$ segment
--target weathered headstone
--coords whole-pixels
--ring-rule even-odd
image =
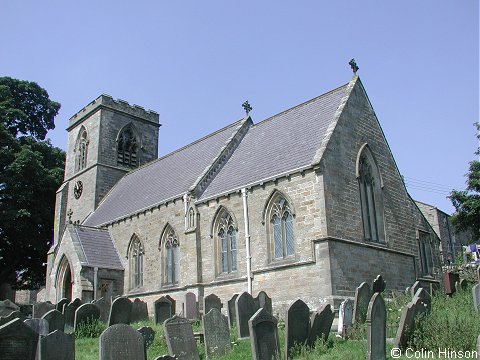
[[[136,322],[148,320],[148,310],[147,303],[142,301],[138,298],[136,298],[132,304],[131,318],[131,322],[134,323]]]
[[[386,359],[386,309],[384,301],[380,293],[375,293],[372,297],[369,303],[366,322],[367,326],[367,360],[381,360]]]
[[[99,308],[100,312],[100,319],[102,322],[107,323],[108,321],[109,316],[111,307],[111,302],[105,297],[101,297],[103,298],[98,299],[93,302]]]
[[[20,319],[16,318],[10,322],[0,326],[0,354],[2,360],[16,360],[20,359],[25,360],[34,360],[36,355],[36,351],[39,337],[38,333]]]
[[[397,330],[396,337],[394,341],[394,348],[405,349],[405,348],[410,337],[413,334],[415,322],[415,317],[416,307],[415,303],[411,302],[403,307],[400,319],[400,322]]]
[[[382,275],[377,275],[377,277],[373,280],[372,285],[372,294],[377,293],[383,293],[386,287],[386,283],[383,278]]]
[[[206,314],[213,308],[215,308],[221,311],[223,305],[220,298],[217,295],[213,294],[204,297],[203,305],[204,304],[203,310],[204,312],[202,313]]]
[[[155,323],[158,324],[163,324],[164,321],[174,315],[172,312],[172,305],[170,301],[166,297],[162,296],[154,302],[155,319]]]
[[[410,294],[412,298],[412,300],[415,295],[418,289],[422,288],[422,287],[419,281],[415,281],[415,282],[410,288]]]
[[[265,291],[260,291],[256,298],[255,299],[257,303],[258,308],[264,308],[269,312],[272,314],[273,310],[272,305],[272,300]]]
[[[477,265],[476,271],[477,279],[477,283],[480,283],[480,264],[478,267]]]
[[[41,338],[40,337],[38,351],[40,360],[75,360],[75,340],[73,334],[66,334],[62,331],[56,330]]]
[[[33,319],[28,319],[24,320],[24,323],[30,327],[38,334],[44,336],[48,334],[49,332],[49,324],[47,320],[43,319],[35,318],[31,318]]]
[[[48,321],[49,327],[49,332],[54,332],[52,331],[58,330],[64,332],[65,322],[63,314],[59,311],[55,309],[52,309],[43,316],[42,318]]]
[[[11,301],[7,299],[6,300],[0,301],[0,316],[7,316],[11,314],[12,312],[16,311],[20,311],[20,307]]]
[[[431,308],[431,297],[429,293],[424,289],[423,288],[419,288],[415,294],[412,300],[413,303],[417,302],[417,298],[422,303],[424,307],[426,312],[430,312]]]
[[[339,313],[338,328],[337,332],[339,336],[344,337],[348,334],[348,328],[352,327],[353,321],[353,301],[349,299],[345,299],[341,304],[339,309]]]
[[[80,299],[77,298],[68,304],[64,305],[63,312],[64,317],[65,321],[65,332],[68,332],[73,330],[74,323],[75,317],[75,312],[77,309],[82,303]]]
[[[100,319],[100,309],[94,304],[90,303],[86,303],[78,307],[75,313],[74,330],[75,330],[82,324],[92,323],[94,321]]]
[[[171,302],[172,314],[176,314],[176,300],[168,294],[164,296]]]
[[[99,339],[99,360],[116,360],[120,359],[125,360],[145,360],[144,340],[141,334],[128,325],[126,324],[120,323],[108,327],[101,335]]]
[[[480,284],[477,284],[473,286],[472,290],[473,302],[474,310],[478,312],[479,311],[480,301]],[[1,320],[0,318],[0,322],[1,324]]]
[[[154,359],[155,360],[174,360],[178,359],[174,356],[166,355],[161,355],[163,356],[159,356]]]
[[[365,322],[369,302],[371,297],[371,293],[369,285],[365,281],[356,289],[355,296],[354,306],[353,323],[356,324],[361,324]]]
[[[457,273],[447,272],[443,274],[443,281],[444,285],[445,293],[450,296],[454,294],[455,292],[455,282],[459,280],[459,276]]]
[[[467,289],[468,285],[468,283],[466,279],[463,278],[459,280],[459,289],[458,287],[457,291],[465,291]]]
[[[63,313],[63,309],[65,305],[69,303],[69,300],[66,298],[62,298],[62,299],[58,301],[58,302],[55,306],[56,310],[61,311],[59,312]]]
[[[131,317],[132,303],[129,298],[123,297],[118,297],[113,301],[111,306],[108,324],[110,326],[117,324],[130,324]]]
[[[258,309],[255,300],[248,292],[244,292],[238,296],[235,302],[236,319],[238,338],[245,338],[249,336],[248,321],[255,313]]]
[[[33,305],[33,313],[32,317],[35,318],[40,318],[49,311],[53,309],[55,309],[55,305],[50,303],[51,302],[42,302]]]
[[[152,344],[155,338],[155,332],[151,327],[145,326],[140,327],[142,328],[137,329],[137,330],[142,336],[144,340],[144,345],[146,350]]]
[[[207,358],[211,358],[225,355],[232,350],[231,345],[228,321],[227,317],[222,314],[220,310],[216,308],[212,308],[207,314],[203,316],[204,341]]]
[[[199,356],[195,340],[191,323],[188,319],[174,315],[172,318],[166,320],[163,324],[164,332],[170,356],[175,356],[180,360],[199,360]]]
[[[331,308],[331,304],[327,304],[322,310],[321,312],[317,312],[311,315],[311,319],[307,345],[314,346],[315,342],[318,338],[322,338],[325,342],[329,335],[335,315]]]
[[[3,325],[17,318],[21,319],[23,321],[25,318],[21,312],[17,310],[12,312],[8,315],[6,316],[0,316],[0,325]]]
[[[281,357],[280,344],[277,325],[277,319],[264,308],[260,308],[251,318],[248,322],[252,355],[252,360],[263,360],[280,359]]]
[[[184,310],[184,314],[186,318],[192,320],[192,319],[196,319],[198,316],[198,311],[196,297],[195,293],[191,292],[187,292],[185,295]]]
[[[236,324],[235,302],[239,295],[240,294],[234,294],[230,300],[229,299],[227,303],[228,305],[228,314],[229,326],[232,327]]]
[[[285,319],[285,358],[288,358],[290,350],[297,344],[301,346],[305,345],[308,339],[310,323],[310,311],[308,305],[300,299],[297,300],[289,306]]]

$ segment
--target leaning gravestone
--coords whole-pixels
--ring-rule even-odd
[[[412,298],[412,300],[415,295],[418,289],[422,288],[422,287],[419,281],[416,281],[410,288],[410,294]]]
[[[145,360],[144,340],[141,334],[128,325],[126,324],[120,323],[108,327],[101,335],[99,339],[99,360]]]
[[[331,304],[327,304],[322,310],[321,312],[317,312],[311,315],[311,325],[309,331],[308,340],[307,344],[310,346],[314,346],[315,343],[318,338],[322,338],[325,342],[329,335],[335,315],[331,308]]]
[[[468,284],[467,280],[462,278],[459,282],[460,288],[461,291],[465,291],[467,289],[468,285]]]
[[[48,321],[44,319],[32,318],[33,319],[28,319],[24,320],[24,323],[34,330],[36,333],[43,336],[48,335],[49,331],[49,326]]]
[[[0,301],[0,316],[7,316],[11,313],[15,311],[20,311],[20,307],[11,301],[7,299],[6,300]]]
[[[211,294],[205,297],[204,298],[204,303],[203,301],[204,306],[203,308],[204,312],[202,313],[206,314],[213,308],[215,308],[221,311],[223,305],[220,298],[216,295],[215,294]]]
[[[166,320],[163,324],[164,332],[167,344],[169,355],[175,356],[180,360],[199,360],[199,356],[195,340],[191,323],[188,319],[174,315],[172,318]]]
[[[367,360],[382,360],[386,359],[386,309],[384,301],[380,293],[375,293],[372,297],[369,303],[366,322],[367,324]]]
[[[431,298],[429,294],[425,289],[421,288],[419,288],[416,293],[412,300],[413,303],[420,301],[423,305],[425,309],[423,310],[426,312],[430,312],[431,308]]]
[[[100,310],[95,304],[87,303],[80,306],[76,311],[75,316],[74,327],[74,331],[82,324],[88,324],[100,319]]]
[[[234,294],[230,300],[229,299],[227,303],[228,305],[228,314],[229,326],[232,327],[236,324],[235,306],[235,302],[239,294]]]
[[[42,302],[33,305],[33,313],[32,317],[35,318],[42,318],[47,312],[56,308],[54,304],[52,304],[49,302]]]
[[[251,318],[248,322],[251,346],[252,358],[254,360],[263,360],[280,359],[281,357],[280,344],[277,325],[277,319],[264,308],[260,308]]]
[[[365,322],[369,302],[371,297],[371,293],[369,285],[365,281],[356,289],[355,296],[354,306],[353,323],[356,324],[361,324]]]
[[[377,276],[372,283],[372,294],[377,293],[381,293],[385,290],[386,286],[386,283],[383,278],[382,275],[377,275]]]
[[[228,353],[232,350],[231,345],[228,321],[227,317],[222,314],[220,310],[216,308],[212,308],[207,314],[203,316],[204,341],[207,358],[212,358],[226,355]]]
[[[265,291],[260,291],[256,298],[255,299],[257,303],[258,308],[264,308],[269,312],[272,314],[273,312],[272,304],[272,300]]]
[[[21,320],[17,318],[6,324],[0,326],[0,354],[2,360],[35,360],[36,352],[39,336],[35,331]]]
[[[64,314],[65,324],[65,332],[67,332],[73,330],[74,323],[75,317],[75,312],[77,309],[82,303],[80,299],[77,298],[68,304],[64,305],[63,316]]]
[[[111,302],[105,297],[103,297],[99,299],[94,301],[93,303],[99,308],[100,312],[100,319],[103,323],[107,323],[108,322],[109,314],[110,314]]]
[[[238,338],[245,338],[249,336],[248,321],[255,313],[258,310],[254,299],[249,293],[245,292],[238,296],[235,302],[236,319]]]
[[[0,316],[0,326],[5,324],[17,318],[21,319],[23,321],[25,318],[21,312],[19,311],[13,311],[15,312],[11,312],[9,315],[5,316]]]
[[[117,297],[112,303],[109,316],[108,327],[116,324],[130,324],[131,317],[132,303],[128,298],[124,297]]]
[[[285,358],[289,358],[289,351],[296,345],[302,346],[307,343],[310,324],[310,311],[308,305],[300,299],[292,303],[288,309],[285,319]]]
[[[56,310],[61,311],[59,312],[63,313],[63,309],[65,305],[69,303],[69,300],[66,298],[62,298],[62,299],[58,301],[58,302],[55,306]]]
[[[148,320],[148,310],[147,303],[142,301],[138,298],[136,298],[132,304],[131,321],[133,323],[141,321]]]
[[[345,337],[348,332],[348,328],[352,326],[353,320],[353,304],[352,300],[348,299],[346,299],[341,303],[339,311],[338,329],[337,332],[339,336],[344,337]]]
[[[172,317],[172,306],[171,302],[167,298],[162,296],[154,302],[155,322],[157,324],[163,324],[164,321],[169,318]]]
[[[195,294],[191,292],[187,292],[185,295],[184,310],[184,316],[188,319],[192,320],[197,318],[198,314],[196,296]]]
[[[477,313],[478,312],[480,304],[480,284],[477,284],[473,286],[472,290],[473,302],[474,309]]]
[[[172,314],[176,314],[176,300],[168,294],[164,296],[170,301],[172,305],[171,304],[172,310]]]
[[[75,340],[73,334],[66,334],[58,330],[56,330],[43,337],[40,337],[38,351],[40,360],[75,360]]]
[[[150,327],[144,326],[136,330],[142,335],[142,336],[144,340],[144,344],[145,350],[152,344],[155,338],[155,331]]]
[[[59,311],[55,309],[52,309],[43,316],[42,319],[44,319],[48,321],[49,327],[49,332],[54,332],[52,331],[58,330],[64,332],[65,322],[63,314]]]
[[[411,302],[403,307],[400,319],[400,322],[397,330],[396,337],[394,341],[394,348],[405,349],[408,341],[414,330],[415,323],[416,303]]]

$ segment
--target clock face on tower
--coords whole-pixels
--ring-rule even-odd
[[[77,181],[74,186],[74,195],[75,199],[79,199],[81,197],[83,189],[83,183],[81,181]]]

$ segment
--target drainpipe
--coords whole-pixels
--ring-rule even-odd
[[[94,276],[93,280],[94,282],[93,287],[94,285],[94,290],[93,299],[96,300],[97,298],[98,279],[98,267],[94,267]]]
[[[252,294],[252,280],[251,263],[250,244],[249,223],[248,210],[247,199],[247,195],[246,188],[242,188],[241,192],[242,192],[243,203],[244,215],[244,221],[245,237],[246,249],[247,271],[247,290],[249,294]]]

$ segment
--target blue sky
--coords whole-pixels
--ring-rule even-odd
[[[479,0],[329,1],[108,1],[0,1],[2,43],[0,61],[0,75],[34,81],[46,89],[52,98],[63,105],[56,119],[57,128],[48,135],[56,146],[66,149],[66,123],[71,116],[99,95],[104,93],[159,112],[161,124],[159,150],[163,155],[238,119],[244,115],[241,105],[247,98],[253,107],[252,118],[257,122],[348,82],[352,74],[347,62],[354,56],[360,68],[359,74],[379,119],[400,171],[407,181],[409,192],[415,199],[432,204],[449,213],[454,210],[446,196],[451,188],[463,189],[469,161],[473,160],[477,144],[473,123],[479,120]]]

